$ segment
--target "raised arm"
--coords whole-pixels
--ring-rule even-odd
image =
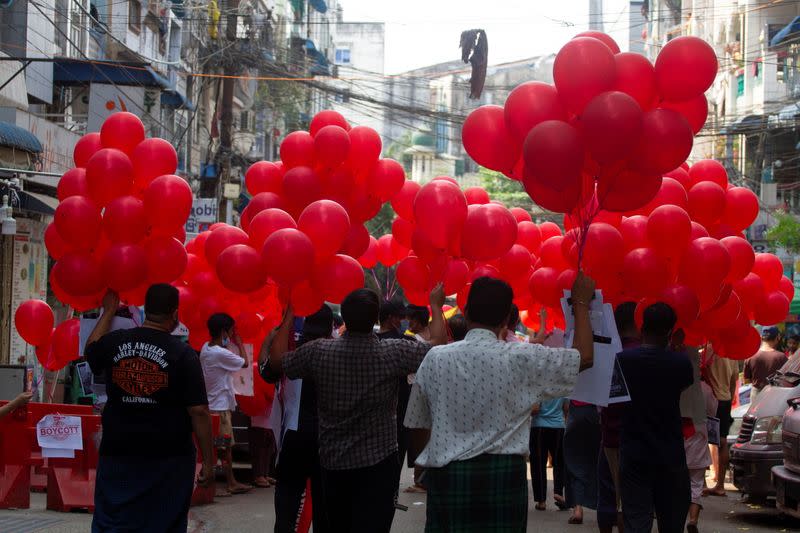
[[[267,339],[262,347],[260,358],[268,357],[271,370],[276,373],[282,373],[282,364],[283,356],[289,351],[289,339],[291,332],[291,327],[294,320],[294,316],[291,304],[287,304],[283,319],[280,325],[271,336]]]
[[[435,346],[447,344],[448,340],[447,331],[443,313],[443,309],[445,298],[443,286],[440,282],[434,288],[430,294],[431,316],[431,321],[429,325],[429,329],[431,334],[430,344]]]
[[[94,328],[86,342],[87,345],[95,342],[108,333],[110,329],[120,303],[120,299],[117,293],[109,289],[104,296],[102,304],[103,311]]]
[[[535,336],[531,337],[530,340],[531,344],[543,344],[548,337],[546,322],[547,318],[547,312],[545,307],[542,307],[539,312],[539,328]]]
[[[571,295],[572,306],[575,322],[575,329],[573,346],[580,354],[580,372],[592,367],[594,358],[593,349],[593,333],[590,318],[590,302],[594,295],[595,286],[595,282],[582,272],[579,272],[573,285]]]
[[[0,419],[6,416],[14,411],[18,408],[23,406],[30,402],[32,398],[33,394],[32,392],[22,392],[16,397],[5,405],[0,408]]]

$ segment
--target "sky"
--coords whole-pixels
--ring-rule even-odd
[[[450,60],[460,59],[459,40],[462,31],[477,28],[486,30],[489,44],[489,65],[555,52],[571,37],[588,28],[588,12],[589,0],[559,0],[554,2],[541,0],[339,0],[344,12],[344,20],[351,22],[386,22],[385,73],[391,74]]]

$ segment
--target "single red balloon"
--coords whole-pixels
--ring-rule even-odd
[[[314,152],[316,161],[325,167],[332,169],[336,167],[346,160],[348,156],[350,148],[350,138],[347,131],[342,127],[335,125],[329,125],[322,128],[313,136],[314,140]]]
[[[312,284],[323,296],[325,300],[335,304],[340,303],[350,292],[364,287],[364,273],[362,268],[356,260],[348,256],[342,255],[336,255],[326,259],[315,267],[312,280]]]
[[[430,289],[431,279],[430,271],[427,265],[417,257],[411,256],[402,260],[398,265],[396,271],[396,276],[398,281],[404,289],[414,292],[422,292]]]
[[[643,126],[643,114],[641,108],[634,98],[622,92],[616,91],[608,91],[597,96],[588,103],[580,117],[580,122],[584,141],[589,152],[597,163],[604,164],[626,159],[637,145]],[[610,136],[609,131],[615,132]]]
[[[283,180],[283,197],[291,214],[298,215],[309,205],[314,202],[321,199],[322,195],[322,189],[319,177],[315,171],[311,168],[303,166],[296,166],[285,173]]]
[[[143,196],[144,206],[148,221],[157,232],[169,235],[173,235],[177,230],[185,225],[191,211],[193,203],[193,196],[191,188],[186,180],[176,175],[163,175],[153,180],[146,188]]]
[[[73,152],[73,160],[76,167],[85,168],[90,158],[98,151],[103,148],[99,132],[94,132],[83,135],[76,143]]]
[[[462,141],[466,152],[476,163],[489,169],[501,172],[511,172],[519,158],[519,143],[514,142],[506,126],[504,107],[494,105],[486,105],[473,110],[467,117],[462,126]]]
[[[560,304],[560,299],[563,294],[558,285],[559,271],[554,268],[548,267],[543,267],[534,271],[530,277],[529,288],[533,299],[549,307],[555,307]]]
[[[592,30],[589,31],[585,31],[577,34],[575,37],[576,38],[584,37],[597,39],[602,42],[611,50],[613,54],[620,54],[620,49],[615,40],[609,35],[603,32]]]
[[[238,293],[248,293],[253,292],[263,287],[266,282],[266,275],[262,263],[261,256],[258,251],[248,245],[238,244],[226,248],[219,256],[216,266],[216,272],[220,281],[225,288]]]
[[[712,85],[716,76],[718,64],[716,54],[711,46],[702,39],[692,36],[681,36],[669,41],[661,50],[656,58],[655,67],[656,79],[658,90],[664,100],[673,101],[685,101],[702,94]]]
[[[393,236],[389,234],[390,235],[384,235],[377,240],[376,247],[376,253],[377,259],[384,267],[389,268],[396,264],[400,260],[395,255],[393,248]]]
[[[686,119],[695,135],[701,131],[706,122],[709,112],[707,99],[703,93],[693,98],[685,101],[677,102],[664,101],[658,106],[665,109],[670,109],[679,113]]]
[[[662,178],[655,174],[648,175],[627,169],[625,169],[614,175],[603,176],[598,180],[597,193],[597,199],[600,206],[606,210],[616,212],[626,212],[636,210],[646,205],[656,197],[662,185]]]
[[[754,318],[756,322],[764,326],[770,326],[785,321],[789,312],[790,306],[790,301],[783,292],[776,290],[766,293],[764,300],[755,309]]]
[[[583,166],[584,146],[580,133],[577,129],[566,122],[553,120],[540,123],[531,130],[525,140],[523,147],[523,155],[525,162],[526,181],[528,175],[532,176],[541,184],[556,191],[564,191],[580,183]]]
[[[317,113],[312,119],[309,125],[309,132],[312,136],[316,136],[319,131],[323,128],[331,125],[338,126],[346,130],[350,130],[350,125],[341,113],[333,110],[324,110]]]
[[[105,148],[114,148],[130,155],[138,144],[145,140],[145,129],[143,124],[139,117],[130,112],[116,112],[108,117],[102,124],[100,132],[100,136],[102,144]]]
[[[45,301],[36,299],[32,299],[22,302],[16,310],[14,316],[14,322],[16,330],[26,343],[36,346],[40,345],[49,344],[53,329],[54,319],[53,311]]]
[[[249,241],[249,236],[242,230],[234,226],[224,225],[212,231],[206,240],[204,248],[206,261],[212,269],[216,269],[216,264],[221,253],[228,247],[238,244],[247,244]]]
[[[383,202],[389,201],[391,199],[401,191],[406,180],[405,172],[401,164],[392,159],[380,159],[373,168],[369,183],[370,194],[378,198]]]
[[[678,327],[688,327],[697,319],[700,309],[700,303],[695,293],[691,288],[681,285],[673,285],[663,290],[659,299],[670,306],[676,314],[678,321]]]
[[[793,283],[790,279],[783,275],[778,286],[778,290],[784,294],[788,298],[790,302],[793,300],[795,293],[795,288]]]
[[[464,190],[464,194],[467,200],[468,205],[479,204],[488,204],[491,200],[489,195],[487,191],[481,187],[474,186],[468,188]]]
[[[712,225],[719,220],[725,210],[726,200],[726,194],[722,187],[713,182],[707,181],[702,181],[694,185],[688,192],[689,208],[689,212],[692,218],[707,227]]]
[[[525,221],[530,222],[532,221],[532,217],[530,213],[525,209],[518,207],[513,207],[509,210],[513,216],[518,223]]]
[[[133,167],[131,161],[125,153],[114,148],[104,148],[95,153],[88,161],[86,169],[87,184],[90,198],[100,207],[104,207],[112,200],[120,196],[130,194],[133,188]]]
[[[271,208],[260,212],[251,219],[248,231],[250,239],[250,245],[259,251],[268,237],[277,230],[289,228],[297,229],[297,225],[291,215],[280,209]]]
[[[67,363],[79,358],[79,342],[80,320],[76,318],[64,320],[52,332],[52,341],[51,343],[52,353],[59,366],[63,367]]]
[[[106,275],[106,281],[109,287],[118,292],[124,292],[134,289],[146,281],[148,275],[147,256],[142,246],[135,244],[112,244],[110,248],[106,251],[102,259],[102,267]]]
[[[340,253],[358,259],[368,250],[370,242],[370,236],[369,232],[363,224],[351,224],[346,237],[339,252]]]
[[[624,240],[619,230],[610,224],[599,222],[592,222],[584,236],[585,240],[583,246],[582,265],[590,276],[608,274],[620,270],[626,252]]]
[[[116,243],[124,243],[135,244],[141,241],[146,236],[147,224],[144,203],[136,197],[128,195],[119,197],[111,201],[105,209],[102,221],[104,231],[109,240]]]
[[[370,235],[369,238],[369,242],[367,250],[362,255],[358,260],[362,267],[369,269],[374,268],[378,261],[377,254],[377,239]]]
[[[382,147],[382,142],[379,134],[372,128],[365,126],[356,126],[349,130],[348,134],[350,138],[351,145],[349,159],[349,164],[353,170],[359,171],[371,169],[374,164],[378,159],[380,155]]]
[[[156,235],[146,240],[143,244],[147,259],[147,268],[150,283],[170,283],[181,277],[186,269],[188,261],[188,255],[182,243],[173,237]]]
[[[402,218],[396,218],[392,223],[392,235],[394,239],[407,248],[412,248],[413,246],[412,239],[413,241],[413,235],[416,228],[414,223]]]
[[[749,189],[742,187],[731,187],[726,192],[726,201],[725,210],[722,216],[721,221],[737,231],[742,231],[751,225],[756,219],[758,215],[759,209],[758,197]]]
[[[470,272],[469,267],[466,262],[456,259],[450,259],[447,263],[443,277],[443,287],[445,294],[451,295],[460,292],[465,286],[469,280]]]
[[[693,144],[693,135],[690,125],[680,113],[667,109],[654,109],[643,114],[642,131],[639,142],[631,161],[634,168],[642,172],[661,175],[678,167],[690,154]]]
[[[667,256],[674,257],[679,255],[690,241],[691,231],[691,219],[686,211],[676,205],[664,205],[655,209],[649,216],[647,226],[648,242],[658,251]]]
[[[403,184],[400,190],[391,200],[391,205],[397,215],[407,220],[414,221],[414,202],[417,194],[421,188],[421,184],[407,179]]]
[[[517,221],[507,208],[492,203],[473,207],[469,212],[463,226],[463,231],[467,238],[463,239],[461,246],[463,256],[470,260],[492,260],[498,258],[507,252],[516,243],[517,233]]]
[[[623,92],[635,99],[643,111],[647,111],[651,109],[656,100],[656,92],[655,69],[646,57],[638,53],[624,52],[615,55],[616,77],[613,89]]]
[[[638,297],[644,297],[648,296],[655,297],[662,293],[672,282],[668,262],[652,248],[638,248],[627,253],[623,261],[622,276],[630,290]]]
[[[517,243],[523,245],[531,254],[538,254],[541,246],[542,238],[542,233],[538,226],[535,223],[523,221],[518,223],[517,239]]]
[[[88,197],[89,193],[88,184],[86,176],[86,172],[84,168],[77,167],[69,170],[62,175],[58,182],[57,189],[57,199],[61,201],[71,196],[81,196]]]
[[[648,246],[647,235],[647,226],[648,218],[641,215],[637,215],[624,218],[619,229],[622,236],[626,252],[630,251],[637,248],[643,248]]]
[[[682,259],[680,277],[684,283],[699,292],[702,289],[712,288],[721,284],[729,274],[731,267],[731,259],[726,247],[719,240],[709,237],[703,237],[690,242]],[[701,294],[701,304],[703,298]]]
[[[311,204],[303,211],[298,220],[298,229],[307,235],[313,244],[317,258],[329,257],[337,253],[341,249],[350,228],[350,219],[345,209],[335,202],[328,200],[319,200]]]
[[[507,279],[511,280],[524,275],[530,271],[531,267],[531,255],[527,248],[519,244],[514,244],[505,254],[500,257],[499,262],[500,273]]]
[[[92,296],[103,290],[105,286],[105,275],[98,262],[89,254],[85,252],[68,252],[53,266],[53,276],[57,283],[64,291],[73,296]]]
[[[150,138],[144,140],[137,145],[131,154],[131,160],[133,168],[134,183],[137,189],[142,190],[154,179],[162,175],[175,174],[178,163],[177,152],[170,142],[160,138]]]
[[[690,241],[693,241],[699,238],[704,237],[709,237],[709,233],[704,226],[697,222],[692,221],[691,226],[691,230]]]
[[[55,226],[63,240],[73,248],[77,250],[89,250],[97,243],[100,236],[102,219],[99,210],[91,200],[81,196],[71,196],[60,202],[55,210],[54,219]]]
[[[448,248],[448,245],[460,235],[467,216],[467,202],[463,193],[456,185],[442,180],[434,180],[424,185],[417,194],[414,203],[414,213],[417,227],[426,234],[434,246],[443,250]]]
[[[310,277],[314,264],[314,246],[311,240],[302,232],[296,229],[288,228],[278,230],[268,237],[264,244],[261,255],[265,273],[278,284],[289,287]]]
[[[616,78],[616,70],[614,54],[606,44],[594,38],[584,37],[577,37],[563,46],[556,56],[553,67],[553,74],[555,85],[562,100],[571,111],[577,114],[581,113],[588,102],[598,94],[612,89]]]
[[[550,120],[567,120],[567,114],[556,89],[553,85],[537,81],[531,81],[520,84],[509,93],[504,106],[504,117],[507,130],[517,145],[522,145],[529,131],[539,123]]]
[[[254,196],[262,192],[272,192],[280,195],[282,191],[283,172],[274,163],[266,161],[259,161],[250,166],[245,175],[245,181],[246,187],[250,195]]]
[[[50,256],[55,260],[59,259],[68,252],[73,250],[73,247],[64,240],[60,235],[54,223],[50,222],[47,226],[44,233],[44,240],[45,246]]]
[[[280,145],[280,157],[287,170],[298,166],[312,167],[314,163],[315,145],[313,137],[308,133],[304,131],[294,131],[286,136]]]
[[[701,182],[708,181],[713,182],[720,186],[723,190],[727,190],[728,186],[728,179],[727,172],[721,163],[715,160],[708,159],[698,161],[692,165],[688,172],[691,181],[691,185],[695,185]]]
[[[780,259],[775,255],[768,253],[759,253],[755,255],[752,272],[757,275],[763,280],[765,289],[767,293],[777,290],[783,273],[783,265]]]

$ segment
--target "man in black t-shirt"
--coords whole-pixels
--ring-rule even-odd
[[[642,332],[642,343],[639,347],[623,351],[617,357],[632,400],[623,409],[620,436],[620,483],[625,533],[651,532],[654,510],[658,521],[658,530],[662,533],[679,533],[683,531],[691,499],[689,475],[685,455],[680,406],[680,393],[693,383],[693,369],[686,354],[669,351],[668,346],[676,321],[676,314],[666,303],[656,303],[644,310]]]
[[[103,301],[103,312],[87,342],[85,355],[94,374],[104,375],[108,399],[102,417],[103,430],[96,481],[93,533],[109,531],[186,531],[190,501],[194,486],[196,451],[192,439],[192,431],[197,435],[203,458],[203,471],[197,483],[209,486],[213,481],[212,431],[202,370],[196,351],[170,334],[178,324],[179,292],[169,284],[155,284],[148,289],[145,300],[145,321],[142,327],[108,332],[119,304],[119,297],[109,290]]]

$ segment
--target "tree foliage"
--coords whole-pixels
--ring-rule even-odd
[[[498,172],[481,167],[478,173],[481,178],[483,187],[489,194],[492,200],[497,200],[503,202],[508,208],[519,207],[529,211],[534,207],[534,203],[529,196],[520,182],[511,179]]]
[[[779,247],[784,248],[787,252],[795,254],[800,253],[800,221],[794,216],[786,212],[781,211],[774,215],[777,220],[777,224],[768,230],[766,234],[767,239],[775,248]]]

